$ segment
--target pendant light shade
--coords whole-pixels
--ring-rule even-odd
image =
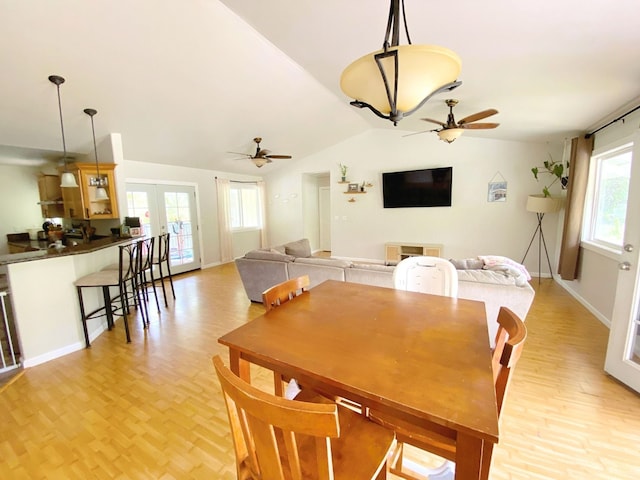
[[[449,129],[444,129],[437,132],[438,137],[443,141],[448,142],[446,143],[451,143],[459,137],[461,136],[464,130],[460,128],[447,128]]]
[[[61,187],[66,188],[78,188],[77,182],[73,173],[69,172],[67,168],[67,154],[62,111],[60,91],[60,85],[66,81],[62,76],[52,75],[47,78],[48,80],[56,85],[57,89],[59,112],[62,136],[63,151],[64,171],[61,176]]]
[[[83,110],[91,119],[92,133],[97,175],[97,187],[95,193],[95,200],[109,200],[107,193],[105,189],[102,185],[102,180],[100,176],[98,158],[97,148],[95,134],[94,122],[93,118],[96,113],[97,115],[97,110],[88,108]]]
[[[400,0],[391,0],[387,29],[383,49],[375,51],[356,60],[343,71],[340,81],[341,88],[346,95],[355,99],[351,105],[361,108],[368,108],[379,117],[390,120],[396,125],[398,121],[414,112],[436,93],[453,90],[462,83],[456,80],[461,70],[461,60],[456,53],[444,47],[433,45],[412,45],[409,37],[406,19],[404,24],[408,45],[399,45]],[[402,0],[403,17],[404,18],[404,0]]]

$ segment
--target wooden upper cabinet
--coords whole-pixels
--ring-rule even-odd
[[[62,188],[62,194],[64,202],[64,217],[75,219],[112,219],[119,218],[114,174],[115,164],[99,164],[99,179],[95,163],[75,163],[68,165],[68,170],[73,173],[80,188]],[[103,200],[96,198],[96,189],[101,186],[106,190],[109,199]]]
[[[62,193],[60,185],[60,177],[56,175],[42,175],[38,177],[38,187],[40,200],[39,205],[40,203],[43,218],[55,218],[64,217],[64,213]]]

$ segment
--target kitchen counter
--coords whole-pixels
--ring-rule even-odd
[[[38,260],[50,258],[57,258],[62,256],[82,254],[91,252],[135,240],[131,237],[121,237],[105,236],[95,238],[86,243],[80,238],[76,239],[70,238],[66,239],[67,245],[61,248],[49,247],[53,242],[42,240],[8,241],[8,244],[18,248],[23,248],[24,252],[0,255],[0,265],[29,261],[36,259]]]
[[[85,243],[80,240],[77,245],[69,245],[61,249],[49,248],[0,256],[0,265],[5,265],[16,328],[19,339],[22,365],[27,368],[85,348],[84,335],[80,316],[77,292],[74,283],[78,278],[118,262],[119,256],[119,246],[138,238],[123,238],[110,236]],[[88,312],[103,305],[103,300],[101,288],[87,289],[83,297]],[[88,320],[87,325],[91,341],[108,329],[104,316]],[[114,333],[124,335],[119,323]],[[41,242],[36,241],[38,248]]]

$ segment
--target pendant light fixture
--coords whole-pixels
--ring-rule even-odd
[[[61,187],[70,188],[79,188],[73,173],[68,171],[67,164],[67,155],[62,112],[60,92],[60,85],[66,81],[62,76],[52,75],[47,78],[48,80],[56,85],[57,89],[59,112],[62,135],[63,151],[64,171],[61,176]]]
[[[100,176],[98,158],[97,148],[95,134],[94,122],[93,118],[96,113],[97,115],[97,110],[88,108],[82,111],[91,117],[91,121],[93,140],[95,158],[97,175],[97,187],[95,193],[95,200],[109,200],[107,193],[105,189],[102,185],[102,179]]]
[[[396,125],[398,121],[419,109],[429,98],[438,93],[452,90],[462,83],[456,80],[461,70],[461,60],[456,53],[444,47],[433,45],[411,45],[405,14],[404,0],[395,0],[391,0],[386,34],[382,50],[375,51],[356,60],[343,71],[340,81],[341,88],[346,95],[354,99],[350,104],[359,108],[368,108],[379,117],[390,120]],[[408,45],[399,45],[399,29],[401,19],[403,22]],[[402,1],[402,18],[400,18],[400,5]]]

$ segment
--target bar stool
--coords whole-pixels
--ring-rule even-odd
[[[148,288],[152,288],[158,312],[160,312],[159,302],[155,285],[154,272],[153,274],[152,262],[154,251],[155,238],[151,237],[148,237],[138,241],[140,249],[139,256],[140,260],[138,285],[142,290],[144,299],[148,302],[149,298],[148,292]],[[119,270],[119,263],[114,263],[103,268],[102,270]],[[149,275],[151,280],[146,276]]]
[[[83,276],[74,282],[77,291],[86,347],[90,347],[90,343],[87,326],[87,320],[100,317],[106,315],[108,331],[112,329],[114,325],[113,314],[122,314],[127,343],[131,342],[128,320],[128,316],[130,307],[129,303],[132,299],[135,306],[140,306],[144,327],[148,326],[148,315],[146,311],[146,305],[140,297],[141,292],[138,283],[141,261],[140,253],[141,248],[139,241],[119,246],[119,269],[106,269]],[[102,289],[104,305],[88,313],[85,310],[82,288],[94,288],[98,287]],[[118,287],[118,294],[112,298],[110,292],[110,287]],[[131,294],[127,289],[127,282],[131,283]],[[120,306],[114,305],[119,300]]]
[[[174,300],[176,299],[170,266],[170,233],[166,233],[158,236],[157,249],[158,255],[153,257],[152,262],[152,266],[158,266],[160,277],[156,279],[151,278],[154,284],[157,279],[161,282],[162,289],[165,302],[165,306],[168,306],[167,296],[166,292],[164,279],[168,278],[170,283],[172,295]],[[166,264],[166,277],[163,271],[163,264]]]

